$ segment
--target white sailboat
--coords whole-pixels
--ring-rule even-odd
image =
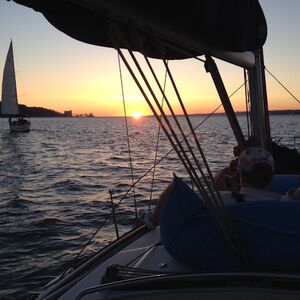
[[[7,55],[3,73],[2,90],[2,105],[1,107],[2,111],[2,115],[7,115],[9,118],[9,126],[11,132],[30,132],[30,121],[24,119],[24,117],[19,114],[18,99],[17,92],[15,71],[13,51],[13,45],[11,41]]]

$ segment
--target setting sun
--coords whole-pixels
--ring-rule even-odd
[[[141,113],[139,112],[134,112],[133,111],[132,116],[134,119],[139,119],[141,117]]]

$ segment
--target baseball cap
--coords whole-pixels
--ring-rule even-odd
[[[266,150],[262,148],[258,147],[248,147],[242,151],[239,157],[238,168],[239,172],[249,172],[253,171],[253,167],[257,164],[265,164],[269,166],[274,170],[274,161],[272,155]]]

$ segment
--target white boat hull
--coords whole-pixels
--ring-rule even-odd
[[[16,120],[16,123],[13,122],[9,124],[10,130],[12,132],[29,132],[30,130],[30,123],[28,120],[26,123],[22,124],[18,124]]]

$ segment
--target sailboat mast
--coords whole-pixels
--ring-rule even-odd
[[[250,109],[250,116],[252,135],[250,140],[250,144],[254,146],[259,146],[270,150],[271,144],[271,136],[269,119],[267,94],[266,85],[264,63],[263,53],[262,49],[255,53],[255,66],[252,68],[247,70],[249,83],[250,101],[251,106]]]
[[[19,113],[18,110],[18,105],[17,92],[16,81],[14,61],[13,50],[13,46],[12,41],[11,41],[7,55],[3,73],[2,90],[2,114],[11,115],[16,115]]]

